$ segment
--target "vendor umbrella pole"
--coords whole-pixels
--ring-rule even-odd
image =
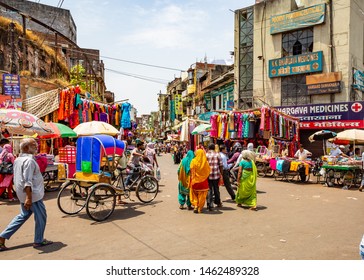
[[[322,155],[326,155],[327,154],[326,147],[326,140],[323,140],[323,148],[324,154]]]
[[[53,155],[53,147],[54,149],[53,144],[53,138],[51,138],[51,145],[50,150],[50,154]]]

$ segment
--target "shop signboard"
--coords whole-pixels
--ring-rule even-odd
[[[271,16],[270,21],[270,34],[275,34],[304,28],[324,23],[325,19],[325,11],[326,7],[325,4],[319,4],[313,6],[287,13]]]
[[[339,81],[335,81],[337,82],[332,82],[315,84],[307,85],[307,93],[308,95],[323,94],[336,93],[340,93],[341,91],[341,82]]]
[[[182,115],[183,113],[183,107],[182,96],[181,94],[177,94],[176,96],[175,94],[175,111],[176,115]]]
[[[274,107],[278,110],[286,114],[300,118],[300,129],[315,129],[319,130],[324,129],[347,129],[358,128],[362,129],[364,126],[364,101],[356,101],[354,102],[344,102],[324,104],[313,104],[294,106],[286,106]]]
[[[3,94],[7,96],[11,96],[14,98],[20,98],[20,82],[19,75],[7,74],[3,74],[2,78],[3,80]]]
[[[234,101],[232,100],[228,100],[226,105],[226,109],[229,110],[233,110],[234,108]]]
[[[204,121],[208,121],[208,122],[210,121],[210,117],[213,115],[217,114],[217,112],[205,112],[207,113],[200,114],[198,117],[198,119]]]
[[[2,95],[0,95],[0,109],[16,109],[21,110],[22,108],[22,99],[18,98],[19,99],[15,99],[10,96]]]
[[[271,78],[283,76],[287,76],[308,73],[317,72],[321,72],[323,68],[323,52],[321,51],[316,52],[298,55],[285,57],[277,59],[269,60],[269,77]]]
[[[175,110],[175,102],[176,101],[172,100],[170,102],[170,117],[171,121],[174,121],[176,117]]]
[[[352,87],[355,89],[359,90],[363,92],[364,92],[364,73],[362,71],[355,69],[353,71],[353,79],[354,79]]]

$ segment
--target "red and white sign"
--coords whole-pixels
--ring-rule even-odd
[[[287,106],[275,107],[280,111],[286,114],[300,118],[300,129],[315,129],[319,130],[326,129],[341,129],[364,128],[364,101],[356,101],[354,102],[342,102],[323,104],[311,104],[295,106]]]
[[[364,120],[354,120],[352,121],[328,121],[304,122],[300,122],[300,128],[303,129],[350,129],[357,128],[361,129],[364,128]]]

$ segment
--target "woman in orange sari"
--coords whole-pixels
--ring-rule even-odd
[[[195,151],[195,158],[192,159],[190,167],[191,180],[190,189],[190,197],[191,203],[194,207],[194,213],[202,213],[202,210],[205,204],[209,188],[208,182],[208,178],[210,174],[210,167],[206,155],[204,151],[200,149]]]

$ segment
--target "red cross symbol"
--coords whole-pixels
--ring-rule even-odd
[[[357,103],[352,104],[351,108],[353,112],[357,113],[361,111],[363,107],[361,104],[356,102]]]

